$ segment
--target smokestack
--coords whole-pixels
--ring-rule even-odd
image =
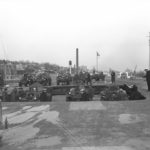
[[[79,71],[79,59],[78,48],[76,48],[76,71],[77,75]]]

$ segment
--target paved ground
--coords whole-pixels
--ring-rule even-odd
[[[31,102],[27,103],[3,103],[3,119],[7,116],[9,124],[9,129],[2,131],[3,137],[3,142],[0,148],[2,150],[70,150],[150,150],[150,94],[146,90],[146,84],[139,84],[142,85],[139,87],[142,92],[147,98],[146,100],[130,101],[102,101],[80,102],[74,102],[70,103],[65,101],[65,97],[60,96],[54,97],[53,102],[45,103],[35,103]]]

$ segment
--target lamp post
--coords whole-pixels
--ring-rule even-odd
[[[69,73],[72,74],[72,62],[73,61],[69,60]]]
[[[96,61],[97,73],[99,71],[98,60],[98,59],[100,55],[97,51],[96,53]]]

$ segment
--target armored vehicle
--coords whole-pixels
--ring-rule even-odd
[[[88,101],[92,100],[94,95],[94,91],[92,87],[93,86],[87,86],[80,88],[78,86],[74,88],[71,88],[69,92],[66,96],[66,101]]]
[[[32,85],[35,81],[35,77],[31,74],[26,73],[26,75],[25,73],[19,82],[19,85],[20,87],[24,85],[24,86],[28,86]]]
[[[17,101],[23,102],[24,101],[52,101],[52,93],[51,88],[49,88],[42,86],[39,82],[38,84],[37,82],[33,84],[28,87],[17,87],[13,88],[9,87],[10,88],[5,88],[2,92],[2,101],[6,101],[10,102]]]
[[[69,85],[71,81],[71,75],[69,74],[58,74],[57,78],[56,79],[57,85],[61,85],[59,84],[65,85]]]
[[[94,74],[90,77],[96,81],[101,81],[99,80],[105,81],[105,74],[104,76],[103,72],[99,72],[101,73]]]
[[[24,85],[24,86],[28,86],[32,85],[32,84],[37,82],[38,83],[39,83],[44,86],[50,86],[51,84],[51,80],[52,80],[49,74],[47,73],[42,73],[38,74],[37,75],[35,74],[24,74],[24,75],[20,81],[19,84],[20,87]]]
[[[51,76],[47,73],[46,72],[44,73],[38,74],[36,78],[36,82],[37,82],[43,85],[44,86],[50,86],[51,84],[51,80],[52,82]]]

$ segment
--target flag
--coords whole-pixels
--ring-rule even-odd
[[[100,55],[97,51],[97,56],[101,56]]]

